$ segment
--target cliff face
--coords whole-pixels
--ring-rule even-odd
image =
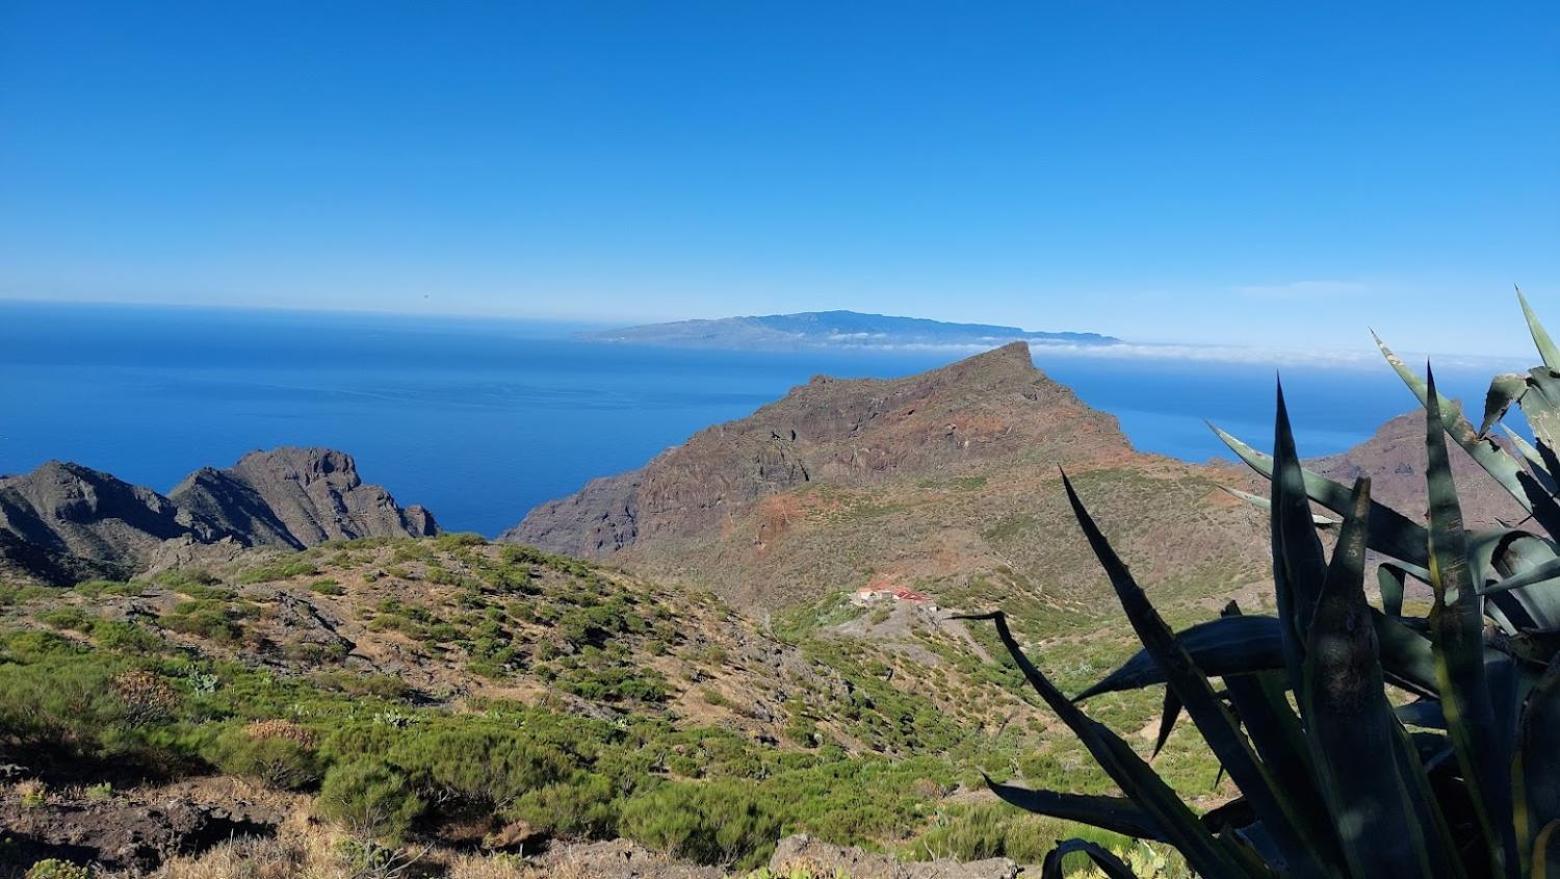
[[[90,577],[127,577],[169,554],[169,544],[304,547],[332,539],[366,536],[426,536],[438,531],[432,517],[420,507],[401,508],[383,488],[362,484],[351,456],[325,449],[285,448],[247,455],[231,470],[202,469],[184,479],[169,497],[77,464],[53,461],[26,475],[0,477],[0,570],[50,583],[67,583]]]
[[[1361,475],[1372,479],[1372,498],[1416,521],[1425,521],[1428,508],[1426,484],[1425,412],[1416,409],[1385,422],[1370,439],[1341,454],[1307,461],[1307,468],[1349,486]],[[1526,513],[1516,501],[1456,444],[1448,441],[1453,474],[1465,522],[1472,529],[1499,528],[1501,522],[1514,523],[1524,520]]]
[[[1170,544],[1162,573],[1181,562],[1176,576],[1235,576],[1234,571],[1260,570],[1260,557],[1234,537],[1251,534],[1252,513],[1231,501],[1202,469],[1133,451],[1113,417],[1090,408],[1035,368],[1025,343],[1015,343],[928,373],[894,380],[813,380],[746,418],[706,429],[634,472],[592,482],[577,494],[540,506],[501,538],[586,557],[604,558],[661,576],[690,579],[740,604],[774,605],[874,583],[976,578],[1019,578],[1070,592],[1091,591],[1095,566],[1062,501],[1058,466],[1095,491],[1089,502],[1121,527],[1126,545],[1149,544]]]
[[[381,486],[363,484],[352,457],[342,452],[320,448],[285,447],[246,454],[228,471],[204,468],[188,477],[168,495],[172,502],[207,519],[228,532],[244,536],[248,545],[280,545],[302,548],[335,539],[400,536],[431,536],[438,530],[431,515],[422,506],[399,507],[392,496]]]

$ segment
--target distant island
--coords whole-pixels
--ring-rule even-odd
[[[1019,340],[1037,344],[1104,346],[1121,343],[1117,338],[1094,333],[1030,331],[1010,326],[944,322],[934,320],[837,310],[833,311],[669,322],[581,334],[590,341],[669,346],[742,349],[784,349],[830,347],[861,349],[884,348],[989,348]]]

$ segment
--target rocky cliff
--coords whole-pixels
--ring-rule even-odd
[[[746,418],[705,429],[635,472],[595,481],[574,495],[540,506],[501,538],[695,581],[740,604],[769,606],[877,583],[967,583],[970,579],[1022,580],[1041,591],[1095,592],[1097,570],[1063,503],[1057,468],[1072,473],[1103,520],[1120,532],[1124,550],[1140,549],[1144,570],[1162,580],[1253,579],[1263,568],[1254,514],[1218,490],[1209,470],[1134,451],[1112,416],[1092,409],[1036,368],[1021,341],[927,373],[894,380],[817,378]]]
[[[302,548],[329,540],[397,536],[431,536],[438,530],[430,513],[418,505],[401,508],[384,487],[363,484],[352,456],[334,450],[319,448],[282,447],[273,450],[248,453],[227,471],[204,468],[188,476],[168,496],[176,506],[208,521],[228,533],[244,536],[248,545],[280,545]]]
[[[95,577],[123,578],[154,564],[159,558],[187,558],[191,546],[274,546],[298,549],[332,539],[371,536],[427,536],[438,531],[432,516],[419,506],[401,508],[383,487],[362,484],[352,457],[326,448],[284,448],[248,454],[229,470],[201,469],[185,479],[167,496],[78,464],[52,461],[25,475],[0,477],[0,573],[60,584]]]

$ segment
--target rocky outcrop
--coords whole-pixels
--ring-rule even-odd
[[[363,484],[351,455],[324,448],[281,447],[273,450],[247,453],[229,470],[202,469],[187,477],[168,496],[178,507],[211,522],[228,533],[242,535],[249,545],[280,545],[302,548],[329,540],[397,536],[432,536],[438,529],[431,515],[421,506],[400,507],[384,487]]]
[[[168,497],[79,464],[51,461],[25,475],[0,477],[0,575],[62,585],[94,577],[125,578],[167,559],[188,559],[202,555],[200,548],[271,546],[299,549],[333,539],[375,536],[427,536],[438,532],[432,516],[419,506],[401,508],[382,487],[362,484],[351,456],[327,449],[285,448],[248,454],[229,470],[201,469],[184,480]]]

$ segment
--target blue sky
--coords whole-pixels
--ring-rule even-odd
[[[1560,324],[1560,4],[868,3],[102,3],[8,1],[0,5],[0,297],[508,314],[618,321],[839,308],[1105,332],[1140,340],[1355,348],[1372,324],[1403,348],[1472,353],[1528,350],[1509,291],[1515,281]]]

